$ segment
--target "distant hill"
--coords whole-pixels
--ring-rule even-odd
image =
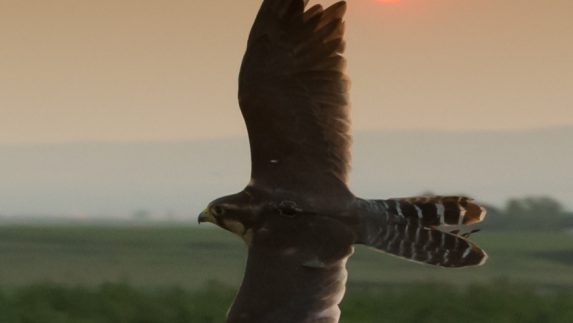
[[[0,215],[28,214],[39,215],[61,215],[78,217],[146,215],[179,218],[188,216],[193,218],[212,198],[240,190],[249,180],[250,164],[247,137],[216,140],[173,142],[80,143],[0,146]],[[427,192],[442,194],[467,194],[489,203],[502,204],[507,198],[528,195],[549,195],[563,202],[569,209],[573,209],[573,128],[554,128],[520,132],[416,132],[404,131],[373,133],[358,133],[354,139],[354,156],[351,186],[357,195],[375,198],[406,196]]]

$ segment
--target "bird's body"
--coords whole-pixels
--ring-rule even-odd
[[[240,236],[248,245],[248,257],[244,280],[235,301],[228,314],[228,322],[265,322],[284,323],[313,322],[336,323],[340,314],[338,306],[344,294],[347,274],[345,264],[352,253],[354,244],[363,244],[393,255],[417,262],[446,267],[462,267],[482,264],[486,258],[485,253],[458,231],[448,231],[443,228],[451,225],[462,226],[482,221],[485,211],[469,199],[462,197],[427,197],[380,200],[366,200],[354,196],[346,184],[350,162],[350,129],[348,95],[349,82],[344,72],[344,15],[347,3],[341,1],[325,9],[318,5],[305,10],[308,0],[264,0],[251,32],[239,79],[239,101],[249,135],[252,165],[251,180],[242,192],[214,200],[200,216],[199,222],[209,221]]]

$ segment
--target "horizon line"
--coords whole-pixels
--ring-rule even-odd
[[[0,142],[0,147],[31,146],[66,145],[89,144],[146,144],[169,143],[179,143],[202,142],[239,139],[249,138],[245,130],[245,134],[214,136],[216,137],[184,138],[130,139],[80,139],[44,141]],[[418,129],[409,128],[395,129],[365,129],[352,131],[353,137],[368,134],[397,134],[401,133],[436,134],[456,134],[460,135],[479,134],[529,134],[550,131],[573,131],[573,125],[558,125],[554,126],[546,126],[516,129],[472,129],[468,130],[454,129],[434,129],[430,128]]]

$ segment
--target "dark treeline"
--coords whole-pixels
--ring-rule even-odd
[[[532,231],[560,231],[573,229],[573,213],[566,210],[560,202],[550,197],[525,197],[523,198],[516,198],[508,200],[503,208],[497,208],[492,206],[488,206],[488,215],[484,223],[483,227],[488,229],[503,230]]]

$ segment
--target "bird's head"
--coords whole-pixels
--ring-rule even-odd
[[[203,212],[198,216],[198,223],[210,222],[224,229],[236,234],[248,243],[252,240],[253,228],[260,209],[253,201],[249,193],[244,191],[239,193],[219,198],[211,202]]]

